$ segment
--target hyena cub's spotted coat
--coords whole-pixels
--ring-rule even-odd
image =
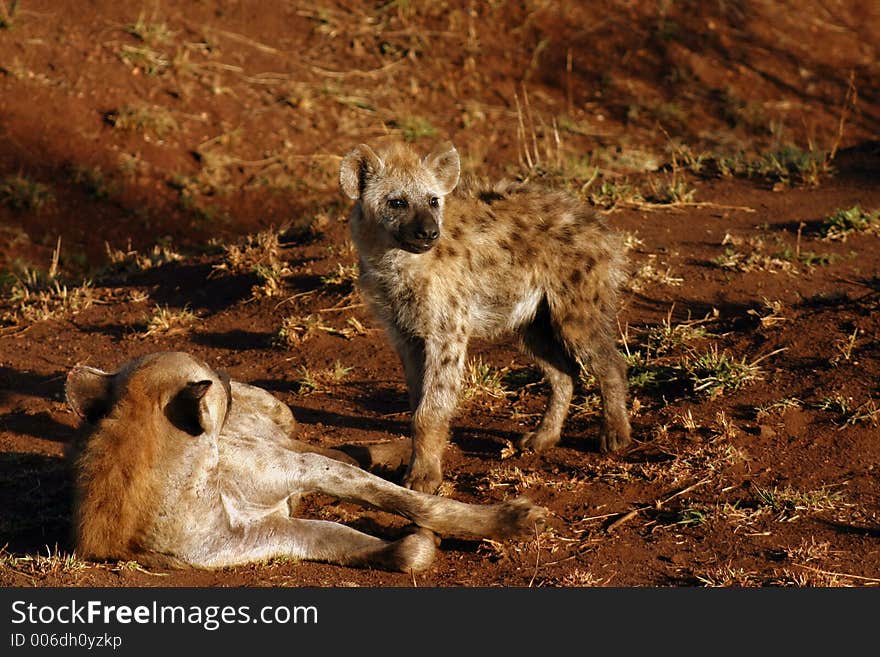
[[[383,323],[402,360],[413,411],[413,453],[405,481],[407,487],[433,493],[442,481],[441,463],[451,417],[456,408],[469,338],[514,332],[552,386],[548,407],[538,427],[520,440],[520,447],[541,450],[557,444],[581,365],[598,379],[603,406],[603,423],[600,436],[601,451],[613,451],[630,443],[630,427],[626,406],[627,387],[625,363],[615,348],[617,296],[624,274],[624,250],[621,242],[588,207],[566,194],[526,185],[502,184],[490,189],[454,190],[459,180],[460,162],[456,149],[447,143],[423,158],[405,144],[386,137],[372,148],[362,143],[346,155],[341,163],[340,182],[343,192],[355,202],[350,221],[353,240],[359,252],[360,286],[373,312]]]

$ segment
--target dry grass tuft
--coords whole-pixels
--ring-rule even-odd
[[[146,137],[152,135],[161,139],[180,128],[172,113],[160,106],[143,104],[127,105],[106,115],[106,121],[116,129],[141,133]]]
[[[251,288],[251,298],[278,297],[284,293],[283,279],[292,272],[282,257],[281,252],[280,235],[287,231],[287,226],[279,230],[271,229],[247,236],[237,244],[223,245],[224,256],[223,261],[212,268],[211,276],[226,274],[255,274],[260,282]]]
[[[349,317],[346,321],[346,326],[339,328],[326,324],[321,316],[310,314],[305,316],[290,316],[284,319],[276,337],[276,345],[290,348],[299,346],[321,332],[349,339],[367,334],[367,330],[360,321],[353,317]]]
[[[148,252],[142,253],[132,249],[130,240],[125,250],[111,248],[110,244],[105,241],[105,248],[109,264],[107,268],[109,271],[122,272],[136,272],[143,271],[173,263],[182,261],[184,256],[173,250],[169,242],[162,242],[153,246]]]
[[[200,318],[187,306],[178,310],[173,310],[168,306],[156,305],[153,312],[145,317],[146,328],[139,336],[143,338],[159,334],[166,335],[173,335],[187,332],[192,325]]]
[[[306,395],[314,393],[323,394],[331,393],[333,387],[345,379],[352,370],[352,367],[344,366],[338,359],[333,366],[329,368],[317,370],[312,370],[305,366],[301,366],[298,371],[299,376],[295,383],[297,387],[297,393],[301,395]]]
[[[59,237],[48,271],[27,267],[12,275],[12,281],[7,297],[8,309],[0,313],[0,321],[7,324],[17,324],[42,321],[70,316],[88,308],[99,299],[89,280],[83,280],[81,284],[75,285],[61,278],[59,268],[61,241]]]
[[[488,397],[494,399],[505,399],[509,392],[503,384],[503,380],[510,368],[505,367],[499,369],[483,362],[482,357],[478,356],[467,362],[465,369],[461,395],[461,401],[465,403],[479,398]]]

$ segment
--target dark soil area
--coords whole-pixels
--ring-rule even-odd
[[[880,8],[874,2],[435,2],[154,2],[0,0],[0,548],[0,586],[872,586],[880,583],[880,65]],[[402,371],[392,348],[358,296],[345,199],[336,185],[339,160],[353,145],[394,132],[426,149],[439,138],[454,141],[468,175],[536,179],[580,195],[626,236],[632,270],[619,315],[620,348],[629,360],[634,445],[619,454],[599,454],[597,389],[582,379],[560,446],[543,454],[519,453],[511,445],[540,418],[548,388],[510,343],[472,343],[464,401],[454,422],[441,494],[480,504],[526,495],[553,512],[547,527],[529,540],[507,542],[443,540],[436,564],[418,576],[282,561],[217,571],[151,571],[131,563],[91,564],[72,556],[68,471],[63,456],[77,424],[63,397],[64,375],[77,362],[111,370],[132,357],[159,350],[186,350],[276,395],[293,409],[305,440],[326,446],[381,441],[409,435],[409,417]],[[303,511],[388,537],[400,533],[399,518],[318,496]]]

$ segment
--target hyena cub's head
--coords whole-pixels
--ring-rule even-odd
[[[340,170],[340,187],[349,198],[359,201],[362,220],[372,225],[367,230],[385,230],[394,246],[412,253],[424,253],[433,247],[442,232],[444,197],[456,187],[460,173],[460,161],[458,153],[451,143],[446,142],[424,157],[420,157],[405,143],[387,140],[378,143],[375,150],[366,144],[360,144],[343,158]]]

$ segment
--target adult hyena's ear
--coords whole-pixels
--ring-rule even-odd
[[[384,169],[384,163],[368,145],[360,144],[352,150],[342,159],[339,176],[340,187],[344,194],[354,200],[360,199],[364,191],[367,178],[381,173]]]
[[[65,384],[65,397],[70,408],[81,418],[90,423],[95,423],[109,412],[112,401],[114,375],[92,367],[77,365],[68,373]]]
[[[165,414],[169,421],[177,428],[193,436],[198,436],[205,432],[212,433],[216,424],[206,399],[206,395],[213,383],[210,379],[187,383],[171,400],[165,408]]]
[[[423,165],[432,172],[441,187],[440,193],[445,195],[451,192],[457,185],[460,175],[460,157],[454,146],[449,142],[443,142],[423,159]]]

